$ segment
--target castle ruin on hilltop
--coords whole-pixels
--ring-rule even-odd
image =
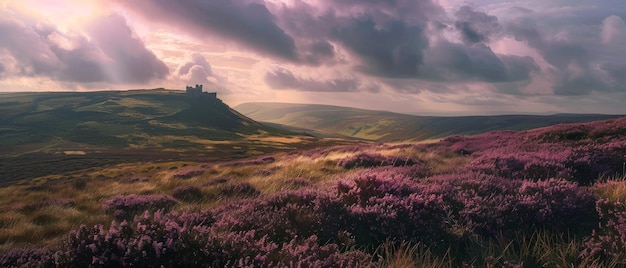
[[[216,100],[217,98],[217,92],[203,92],[203,85],[199,84],[201,85],[196,84],[195,87],[187,86],[186,87],[186,94],[190,100],[190,101],[194,103],[198,103],[203,100]]]

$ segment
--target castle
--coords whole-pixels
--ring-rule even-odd
[[[190,99],[192,99],[199,100],[204,98],[213,99],[217,99],[217,92],[203,92],[203,85],[199,84],[201,85],[196,84],[195,87],[187,86],[186,87],[186,93]]]

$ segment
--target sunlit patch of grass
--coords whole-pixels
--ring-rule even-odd
[[[597,183],[591,187],[591,190],[597,195],[602,198],[613,202],[617,202],[626,203],[626,180],[621,179],[619,180],[611,180],[599,183]]]
[[[272,194],[284,190],[298,188],[297,186],[290,184],[285,184],[286,180],[301,178],[307,180],[310,185],[322,185],[328,183],[334,183],[335,174],[346,171],[344,171],[336,166],[335,162],[326,160],[324,158],[316,159],[302,156],[286,160],[280,161],[267,166],[265,168],[272,171],[270,175],[257,175],[249,178],[249,182],[253,184],[265,194]]]
[[[394,245],[390,243],[385,243],[378,248],[375,254],[383,259],[379,267],[402,268],[407,267],[444,268],[453,267],[452,259],[448,251],[442,256],[433,253],[430,248],[422,244],[412,244],[407,242],[403,242],[398,245]]]
[[[511,239],[498,238],[485,240],[471,238],[463,244],[450,245],[447,250],[439,249],[433,249],[425,245],[402,242],[398,244],[386,243],[382,245],[376,250],[375,256],[381,259],[380,267],[515,267],[519,264],[523,267],[621,267],[616,260],[603,261],[595,259],[579,257],[582,240],[562,233],[545,231],[537,231],[532,233],[522,233]]]
[[[303,141],[303,137],[291,136],[282,137],[278,136],[268,136],[254,135],[250,135],[246,137],[247,140],[263,142],[264,143],[280,143],[287,144],[296,143],[300,143]]]
[[[473,241],[466,245],[464,252],[470,258],[470,264],[476,267],[485,267],[490,266],[499,267],[503,265],[516,265],[520,264],[524,267],[585,267],[586,263],[594,262],[596,260],[580,260],[579,255],[582,244],[582,240],[574,236],[558,232],[542,231],[536,231],[532,233],[519,233],[512,239],[498,238],[485,241]]]

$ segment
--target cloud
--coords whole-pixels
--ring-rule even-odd
[[[153,79],[162,79],[170,72],[165,64],[157,58],[151,51],[147,50],[142,42],[135,37],[123,17],[115,14],[95,19],[86,29],[87,37],[76,33],[63,33],[50,23],[4,10],[0,19],[0,48],[8,52],[8,59],[14,61],[14,66],[8,76],[24,77],[48,77],[54,80],[66,82],[91,83],[134,84],[144,83]]]
[[[214,74],[211,66],[204,56],[200,54],[196,53],[192,55],[192,60],[184,64],[180,67],[178,71],[178,75],[189,84],[198,84],[215,83],[217,79],[215,74]]]
[[[168,0],[140,0],[132,1],[118,0],[117,2],[150,20],[177,27],[202,39],[216,35],[224,37],[241,45],[263,54],[290,61],[298,61],[294,40],[281,29],[276,23],[276,18],[267,8],[263,1],[236,0],[213,0],[209,1],[191,0],[172,1]]]
[[[603,20],[602,24],[601,39],[604,44],[608,44],[616,42],[624,42],[626,39],[626,23],[620,17],[615,15],[612,15]]]
[[[213,74],[212,68],[210,64],[208,62],[205,57],[198,53],[194,53],[192,56],[192,60],[191,61],[186,63],[179,68],[179,75],[184,75],[188,73],[192,67],[197,66],[203,69],[207,74],[208,75],[212,76]]]
[[[333,37],[351,52],[359,56],[364,63],[357,68],[366,73],[378,76],[393,77],[415,77],[419,66],[423,61],[423,50],[428,47],[428,41],[423,28],[416,26],[410,25],[403,21],[399,20],[394,20],[379,26],[372,18],[364,17],[351,19],[344,25],[337,28],[333,33]]]
[[[473,10],[470,6],[463,6],[456,12],[454,14],[456,18],[455,27],[460,31],[463,41],[468,44],[485,43],[489,42],[492,37],[499,35],[501,32],[501,27],[496,16],[489,15],[485,13]]]
[[[283,68],[277,68],[273,71],[267,72],[265,76],[265,82],[274,89],[288,89],[304,91],[321,92],[351,92],[360,90],[361,85],[356,79],[350,78],[339,78],[323,81],[319,81],[311,79],[296,77],[290,70]]]
[[[310,41],[304,41],[300,43],[307,42],[302,46],[306,48],[301,54],[300,58],[304,63],[312,65],[319,65],[325,63],[333,63],[336,55],[335,51],[335,47],[329,42],[325,40],[314,40]]]
[[[48,73],[55,69],[62,64],[51,49],[45,37],[45,33],[42,25],[35,25],[32,21],[21,22],[15,13],[2,10],[0,19],[0,48],[4,48],[14,60],[19,61],[21,66],[17,72],[21,75],[30,75],[40,73]],[[45,26],[51,27],[49,24]]]
[[[117,78],[120,82],[127,83],[144,83],[154,78],[163,79],[169,72],[168,67],[151,52],[147,49],[142,41],[134,36],[132,30],[128,25],[124,17],[117,14],[112,14],[93,21],[93,23],[87,27],[92,42],[107,56],[112,60],[111,65],[106,68],[114,68],[117,72]]]
[[[586,21],[581,18],[575,18],[562,19],[558,25],[553,21],[547,26],[543,20],[530,20],[542,14],[531,14],[531,17],[524,17],[513,20],[507,24],[506,31],[520,41],[524,42],[537,51],[544,60],[551,65],[549,69],[543,71],[542,75],[549,77],[552,81],[552,92],[557,95],[585,95],[595,92],[607,92],[624,90],[624,87],[614,82],[620,80],[614,76],[620,72],[614,63],[616,55],[622,55],[626,51],[626,42],[620,37],[623,25],[623,21],[617,16],[608,16],[594,29],[585,25]],[[555,29],[554,23],[559,27]],[[613,81],[606,79],[611,77]]]
[[[441,41],[429,48],[425,62],[420,71],[424,79],[443,82],[466,81],[501,82],[511,82],[529,79],[531,72],[540,70],[532,58],[509,55],[497,55],[489,47],[482,45],[467,46],[463,44],[446,41]]]
[[[621,91],[626,92],[626,63],[605,63],[599,67],[609,75],[611,80],[609,83],[616,91]]]

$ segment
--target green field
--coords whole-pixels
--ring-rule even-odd
[[[287,129],[332,135],[376,141],[417,141],[442,138],[451,135],[469,135],[498,130],[523,130],[565,123],[586,122],[620,117],[620,115],[581,114],[533,115],[466,116],[452,117],[421,116],[325,105],[276,103],[244,103],[233,108],[258,122],[270,123],[282,126]]]

